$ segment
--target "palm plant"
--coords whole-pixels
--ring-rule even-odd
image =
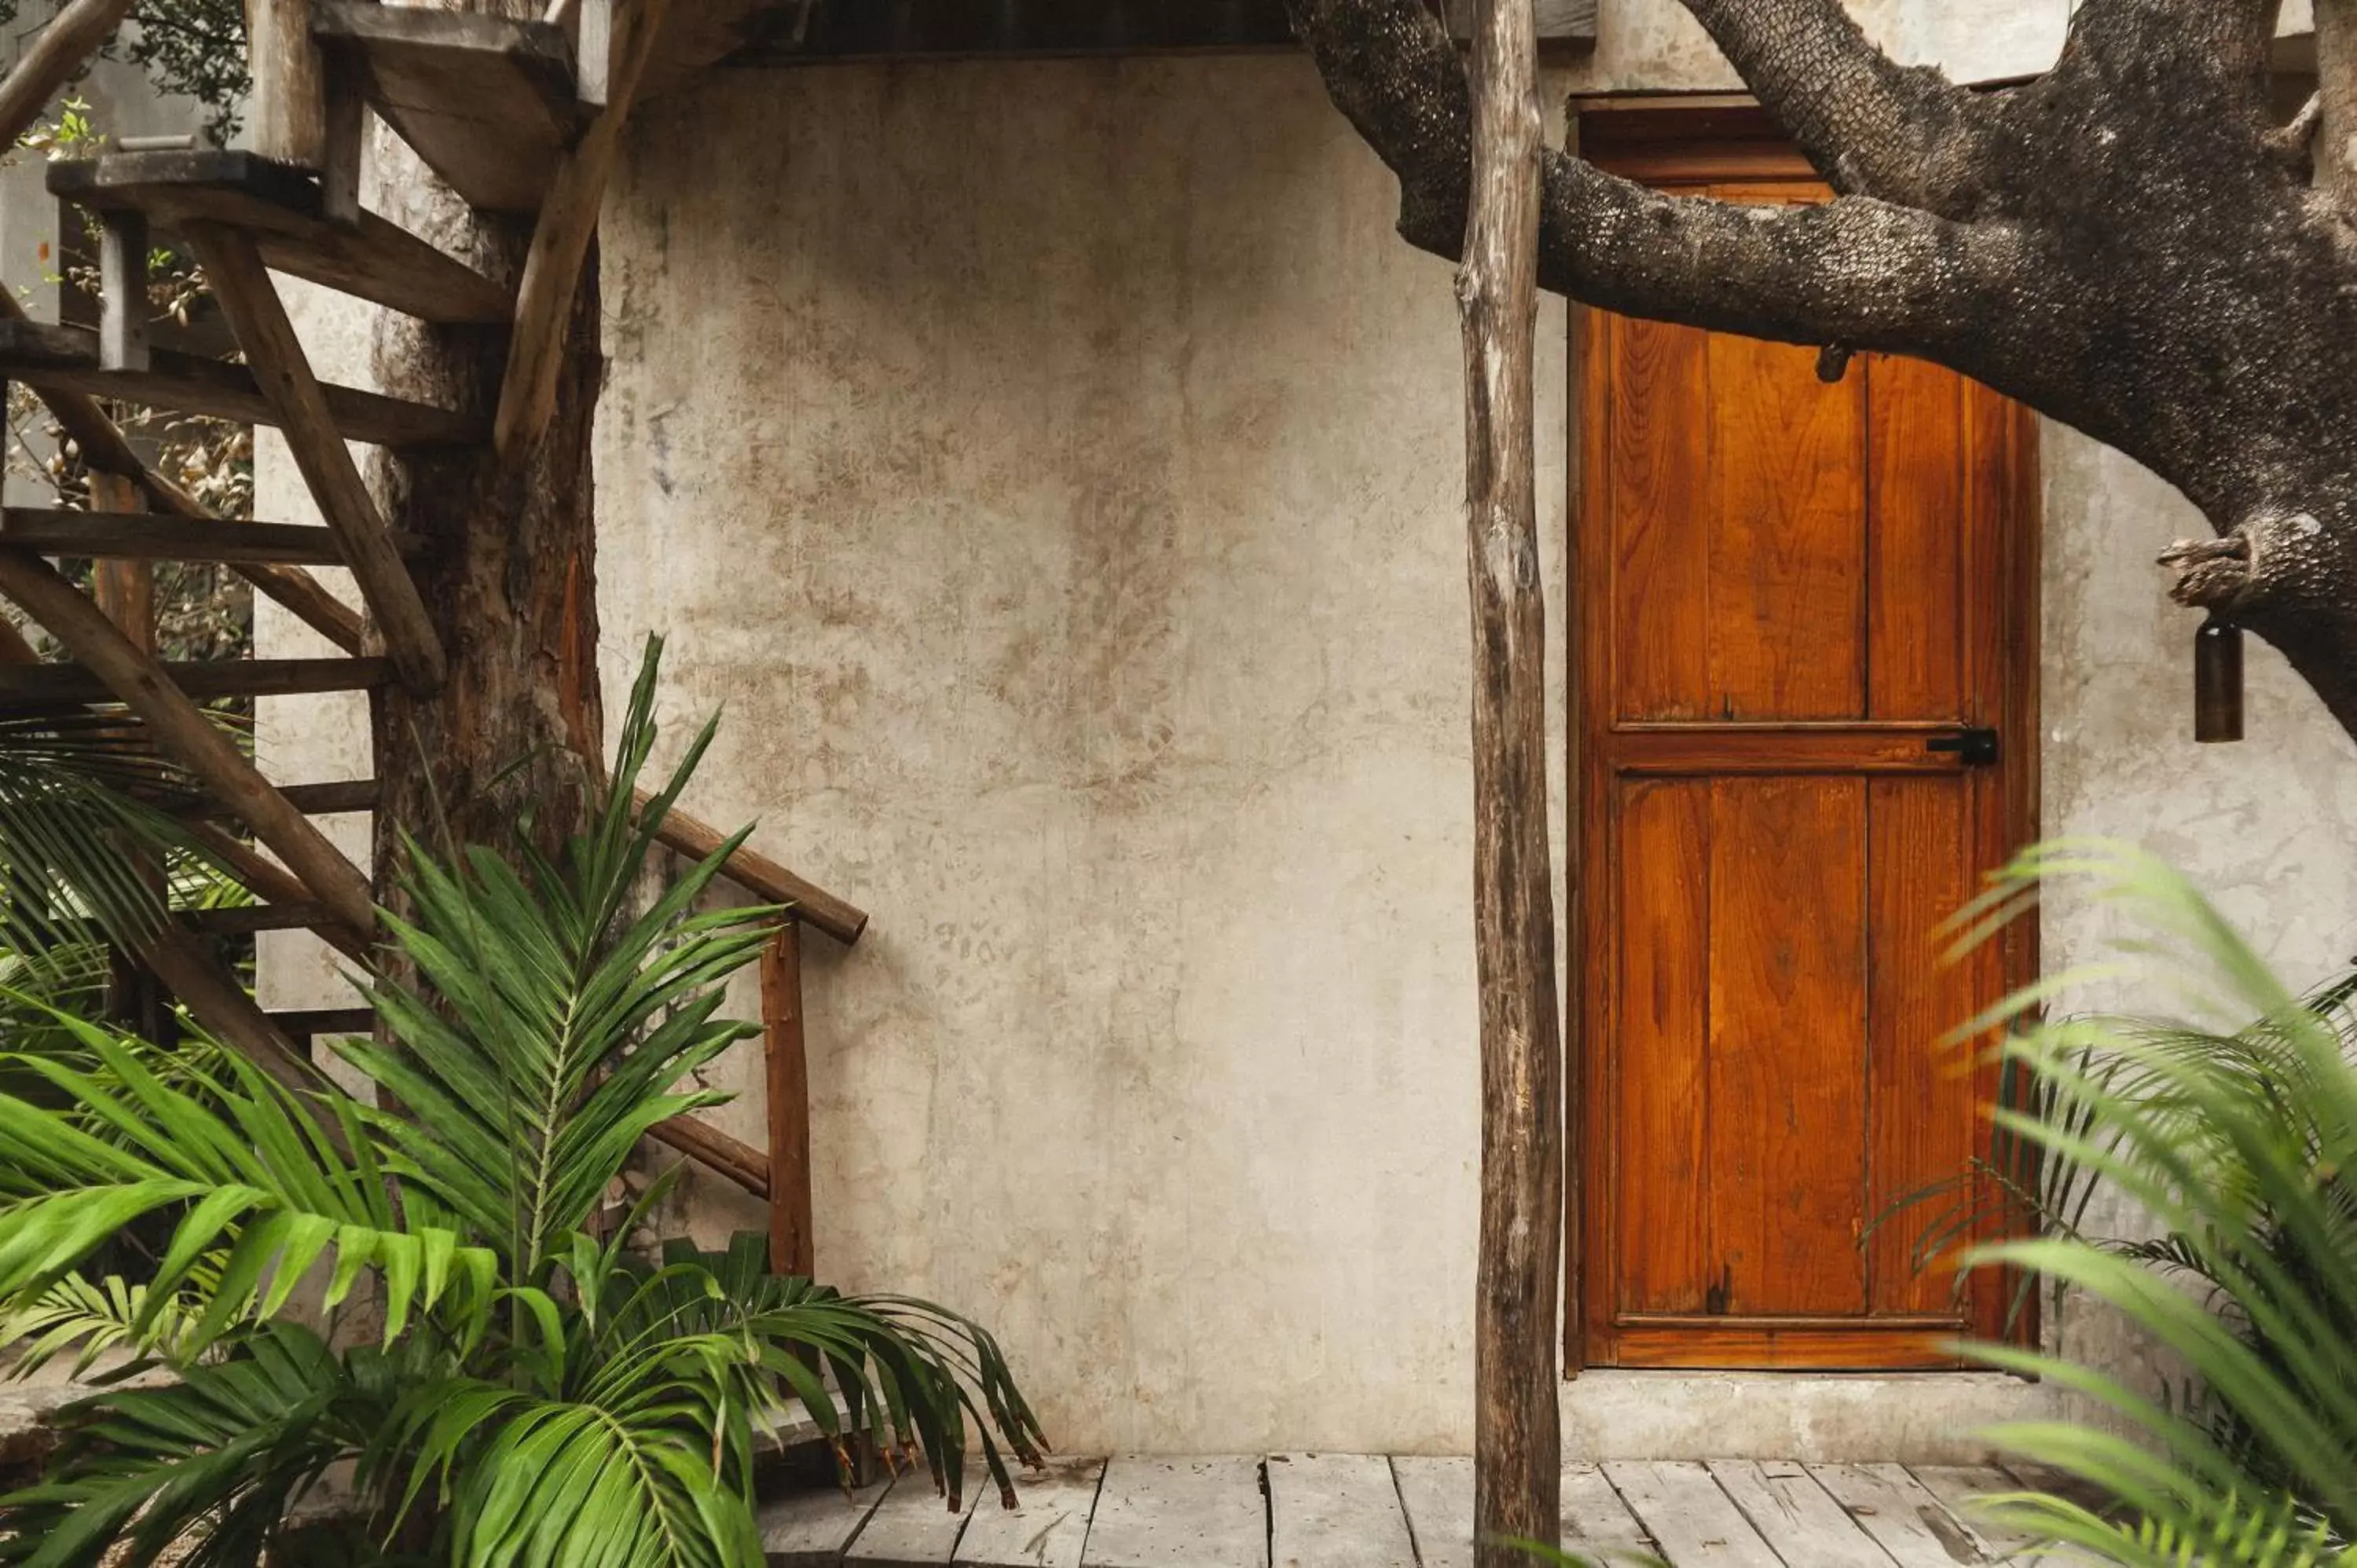
[[[2125,906],[2146,933],[2126,946],[2172,993],[2159,1016],[2043,1019],[2042,1004],[2091,972],[2056,977],[2016,997],[1981,1024],[2010,1026],[2000,1047],[2010,1072],[2038,1085],[2036,1096],[1994,1110],[1998,1133],[2026,1150],[2033,1177],[2015,1186],[2041,1219],[2037,1233],[1977,1249],[1975,1264],[2014,1269],[2109,1303],[2179,1359],[2191,1374],[2185,1398],[2151,1398],[2104,1372],[2018,1346],[1969,1346],[1983,1363],[2038,1376],[2109,1409],[2115,1428],[2042,1422],[2001,1427],[1990,1436],[2028,1457],[2077,1477],[2121,1505],[2108,1515],[2060,1498],[2023,1494],[1997,1500],[2004,1518],[2116,1563],[2282,1568],[2357,1562],[2357,1026],[2351,979],[2296,997],[2185,878],[2148,855],[2115,845],[2063,843],[2026,851],[1964,917],[1965,941],[1977,940],[2025,909],[2043,881],[2075,877]],[[2086,1192],[2105,1183],[2156,1219],[2158,1235],[2119,1240],[2088,1233]]]
[[[1040,1434],[989,1333],[952,1313],[902,1297],[856,1298],[764,1271],[758,1237],[712,1255],[679,1246],[642,1258],[627,1242],[670,1185],[662,1178],[602,1240],[592,1214],[650,1128],[727,1097],[678,1085],[752,1030],[716,1016],[724,980],[755,955],[777,911],[700,908],[734,838],[637,913],[631,906],[660,822],[710,742],[711,725],[643,811],[630,802],[651,749],[659,644],[651,644],[600,805],[554,859],[521,852],[519,867],[479,847],[445,862],[410,844],[410,919],[386,919],[415,983],[380,979],[370,991],[387,1042],[344,1048],[399,1112],[328,1092],[298,1096],[232,1055],[169,1077],[112,1030],[65,1019],[92,1065],[25,1058],[68,1109],[0,1093],[0,1313],[16,1313],[50,1354],[101,1340],[177,1375],[166,1386],[106,1392],[69,1410],[59,1452],[41,1484],[0,1501],[0,1562],[70,1568],[126,1544],[137,1562],[177,1545],[195,1568],[272,1560],[480,1564],[743,1565],[760,1562],[750,1503],[754,1424],[797,1398],[830,1434],[920,1448],[954,1507],[963,1486],[969,1417],[1001,1494],[1010,1492],[1006,1455],[1035,1460]],[[139,1292],[77,1272],[114,1229],[146,1215],[167,1220],[163,1255]],[[340,1469],[351,1477],[339,1518],[297,1525],[296,1516]],[[363,1336],[352,1305],[371,1294],[382,1321]]]

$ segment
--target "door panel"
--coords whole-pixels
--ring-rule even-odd
[[[1946,1036],[1997,996],[2021,966],[1996,950],[1943,965],[1941,923],[2029,831],[2030,729],[2024,428],[2011,405],[1949,372],[1912,360],[1861,354],[1835,384],[1818,379],[1814,351],[1583,312],[1583,488],[1577,554],[1584,1019],[1580,1310],[1573,1352],[1590,1365],[1902,1367],[1952,1365],[1937,1337],[2002,1327],[2002,1285],[1978,1283],[1967,1296],[1916,1256],[1931,1208],[1882,1220],[1900,1197],[1964,1172],[1983,1141],[1993,1069]],[[1928,744],[1971,725],[2000,732],[1997,763],[1977,767]],[[1749,201],[1813,199],[1811,182],[1750,180],[1716,192]]]

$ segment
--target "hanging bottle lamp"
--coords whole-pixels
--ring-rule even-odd
[[[2195,741],[2205,744],[2236,742],[2244,738],[2243,630],[2232,622],[2212,614],[2197,631],[2194,666]]]

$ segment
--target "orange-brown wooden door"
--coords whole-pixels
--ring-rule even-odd
[[[1938,929],[2026,832],[2033,735],[2025,684],[2031,609],[2021,504],[2029,435],[2013,405],[1949,372],[1909,359],[1864,354],[1827,385],[1813,350],[1590,313],[1582,319],[1584,477],[1578,541],[1585,1058],[1581,1358],[1592,1366],[1904,1368],[1953,1364],[1939,1337],[2001,1326],[2001,1290],[1979,1285],[1960,1300],[1951,1271],[1919,1269],[1916,1245],[1937,1204],[1877,1223],[1905,1195],[1964,1172],[1984,1143],[1990,1071],[1943,1037],[2002,993],[2012,967],[2001,947],[1945,965]],[[1749,201],[1812,199],[1812,185],[1756,180],[1708,189]]]

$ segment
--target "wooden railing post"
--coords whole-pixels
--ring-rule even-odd
[[[248,114],[253,149],[263,156],[317,170],[326,164],[327,133],[323,61],[311,34],[311,0],[244,0],[249,37],[249,69],[252,85]]]
[[[761,1004],[767,1066],[771,1269],[780,1273],[810,1278],[814,1271],[808,1069],[805,1040],[799,922],[784,920],[764,951],[760,968]]]

